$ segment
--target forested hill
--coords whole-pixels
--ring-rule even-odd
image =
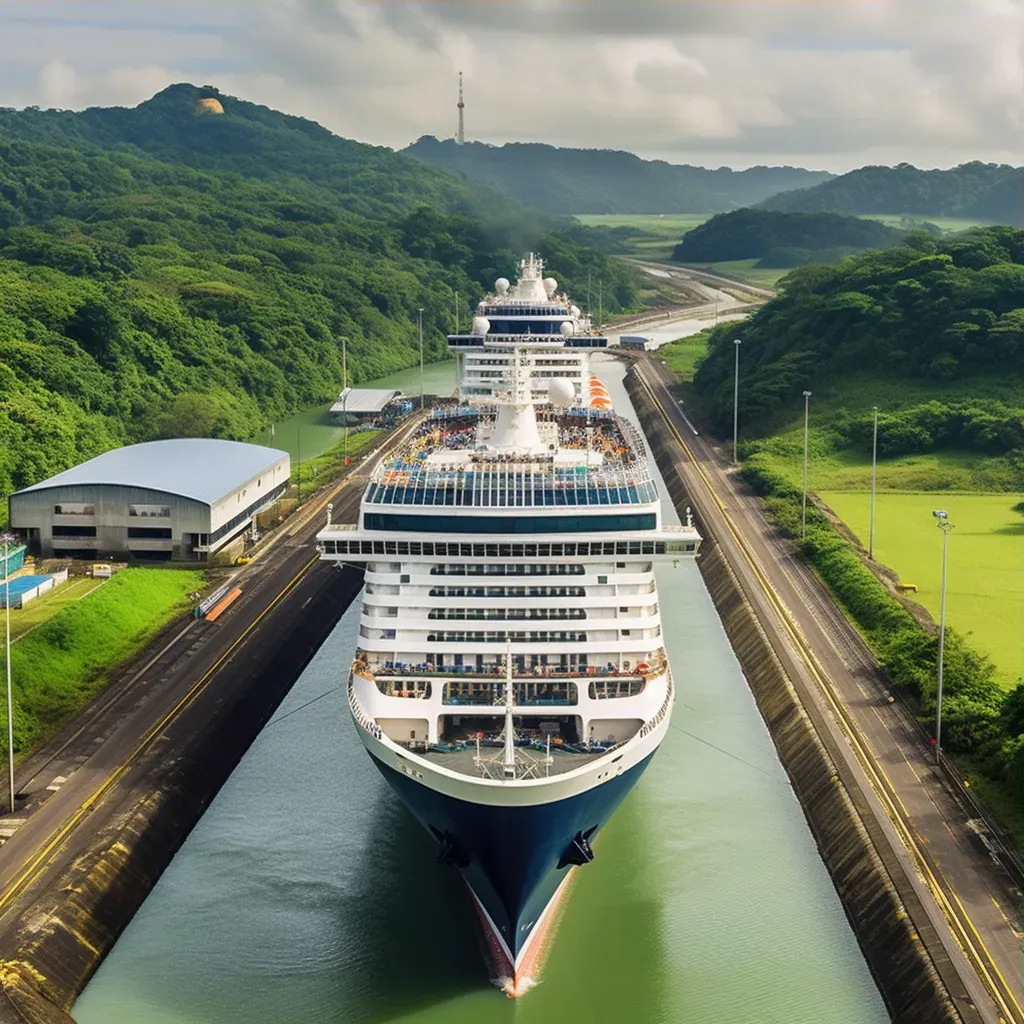
[[[470,142],[458,147],[453,140],[440,141],[425,135],[403,152],[427,163],[463,173],[468,179],[486,182],[537,208],[557,215],[574,214],[714,213],[749,206],[782,191],[813,186],[834,177],[829,173],[790,167],[756,167],[741,171],[671,164],[664,161],[646,161],[626,151],[559,148],[542,144],[510,143],[498,146]]]
[[[761,204],[765,209],[808,213],[831,211],[847,214],[909,214],[927,217],[962,217],[1024,227],[1024,168],[973,162],[948,170],[922,170],[905,163],[894,167],[875,166],[865,167],[814,186],[773,196]]]
[[[829,213],[805,214],[752,209],[744,209],[718,215],[688,231],[674,251],[672,259],[685,263],[695,263],[757,259],[760,267],[789,268],[813,262],[835,262],[847,255],[870,248],[882,248],[899,243],[907,233],[875,221]]]
[[[553,273],[577,295],[584,294],[588,274],[605,282],[605,310],[633,305],[637,293],[627,270],[557,231],[558,223],[405,157],[328,136],[315,126],[265,110],[252,131],[232,124],[233,101],[223,96],[223,116],[196,116],[196,91],[177,86],[133,111],[2,112],[0,130],[0,497],[112,446],[154,437],[212,435],[242,439],[305,404],[333,399],[341,385],[341,335],[348,337],[349,368],[356,383],[417,362],[416,309],[423,307],[429,360],[445,353],[444,335],[453,328],[457,292],[464,324],[481,293],[498,276],[510,276],[525,247],[543,253]],[[285,132],[306,133],[321,146],[338,152],[334,170],[321,166],[328,158],[274,152]],[[101,133],[95,125],[131,123],[130,131]],[[161,140],[162,161],[143,150]],[[185,109],[167,108],[176,95]],[[485,203],[487,222],[475,213]]]
[[[881,379],[947,382],[988,374],[1010,380],[1024,378],[1024,231],[993,226],[942,239],[926,234],[912,235],[902,246],[853,256],[837,265],[798,268],[781,281],[781,295],[761,308],[742,326],[741,421],[768,430],[777,412],[798,408],[801,392],[852,375],[873,375]],[[988,451],[1024,450],[1022,410],[980,409],[980,402],[972,409],[922,408],[923,423],[896,424],[895,429],[910,431],[901,450],[921,450],[942,436]],[[732,413],[735,324],[714,333],[707,356],[695,374],[694,385],[710,402],[719,427],[728,430]]]

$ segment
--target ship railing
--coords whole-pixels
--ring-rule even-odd
[[[651,719],[644,723],[639,732],[639,736],[642,738],[654,730],[661,722],[665,717],[671,706],[673,698],[674,688],[671,672],[667,671],[667,683],[666,694],[663,703],[659,709]]]
[[[648,663],[640,663],[634,669],[593,665],[572,667],[550,666],[513,667],[513,680],[525,682],[539,682],[564,679],[583,680],[599,678],[610,682],[618,680],[627,683],[642,675],[649,681],[666,672],[667,664],[664,659],[656,658]],[[354,672],[367,678],[380,677],[444,677],[471,680],[475,679],[490,680],[504,678],[506,671],[503,663],[481,666],[440,665],[433,663],[378,662],[356,661]]]
[[[358,724],[367,732],[378,740],[382,740],[382,729],[368,714],[363,707],[355,692],[354,677],[350,676],[348,687],[348,700],[351,711]]]

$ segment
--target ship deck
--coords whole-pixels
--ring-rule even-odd
[[[530,779],[562,775],[591,762],[607,752],[603,750],[596,750],[591,753],[580,753],[560,751],[552,748],[552,762],[550,766],[539,764],[535,774],[531,775]],[[475,762],[476,751],[472,748],[447,752],[432,750],[419,755],[431,763],[439,765],[461,774],[477,778],[483,777]],[[500,763],[502,750],[491,747],[484,747],[481,752],[483,757],[496,757]],[[544,755],[542,751],[530,750],[526,753],[543,763]]]

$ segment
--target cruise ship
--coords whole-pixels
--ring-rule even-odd
[[[500,279],[479,306],[470,331],[447,339],[458,364],[458,397],[425,413],[402,450],[375,466],[355,525],[329,523],[317,536],[322,559],[366,566],[358,644],[348,683],[348,700],[358,735],[381,773],[436,843],[437,860],[462,874],[481,921],[496,981],[512,996],[524,992],[535,978],[557,904],[572,873],[595,860],[594,839],[645,770],[668,730],[674,697],[653,570],[657,564],[693,557],[701,540],[693,525],[665,525],[642,438],[633,423],[616,415],[605,386],[591,374],[590,356],[609,344],[532,254],[520,262],[517,282]]]

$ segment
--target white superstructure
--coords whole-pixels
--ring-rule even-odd
[[[633,424],[614,415],[603,386],[589,374],[589,353],[608,344],[532,255],[521,262],[517,284],[499,278],[493,294],[481,302],[470,333],[448,339],[460,365],[458,400],[430,411],[403,453],[375,467],[356,526],[329,524],[318,536],[323,558],[366,565],[365,590],[348,696],[361,738],[386,775],[405,776],[395,788],[439,840],[439,853],[462,868],[516,978],[533,932],[567,867],[593,858],[588,841],[607,816],[593,792],[608,782],[608,814],[645,766],[668,726],[673,695],[654,573],[656,562],[694,556],[700,539],[692,524],[665,527],[642,439]],[[467,833],[505,828],[490,812],[503,808],[538,808],[529,819],[539,842],[564,843],[543,879],[521,884],[522,899],[494,895],[512,886],[494,879],[520,870],[515,863],[496,865],[495,839]],[[489,825],[468,825],[468,807],[487,808]],[[560,808],[552,818],[539,811],[546,806]]]

